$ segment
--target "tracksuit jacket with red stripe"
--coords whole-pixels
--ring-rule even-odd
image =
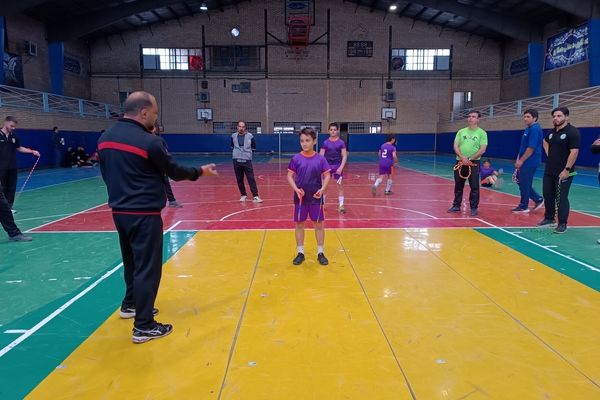
[[[201,169],[182,166],[175,163],[165,147],[163,140],[147,131],[143,125],[132,119],[123,118],[119,120],[102,134],[98,142],[99,157],[102,176],[106,184],[108,192],[108,205],[115,211],[157,212],[161,210],[166,205],[166,195],[164,181],[164,174],[177,181],[184,180],[197,180],[202,173]]]

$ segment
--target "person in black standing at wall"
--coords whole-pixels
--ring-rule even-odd
[[[16,152],[27,153],[32,154],[36,157],[40,157],[40,152],[21,146],[18,138],[14,131],[18,122],[14,117],[6,116],[3,126],[0,130],[0,184],[3,188],[3,193],[8,203],[10,209],[12,209],[15,199],[17,180],[17,165]]]
[[[246,132],[246,125],[244,121],[238,121],[235,133],[232,134],[231,141],[233,164],[237,182],[241,197],[239,202],[245,202],[247,197],[244,181],[245,174],[253,196],[253,202],[260,203],[263,201],[259,196],[253,170],[252,159],[253,152],[256,148],[256,143],[252,134]]]
[[[579,130],[569,123],[569,110],[565,107],[558,107],[551,111],[554,127],[544,139],[543,146],[548,157],[546,163],[543,180],[543,192],[545,208],[544,219],[538,223],[538,226],[546,226],[555,224],[556,211],[558,213],[558,223],[553,233],[561,234],[566,232],[570,207],[568,196],[575,172],[574,166],[578,155],[580,143],[580,135]]]
[[[183,206],[176,199],[173,192],[170,182],[169,178],[166,174],[164,177],[164,181],[167,200],[169,203],[169,207],[174,208],[182,208]],[[155,135],[160,137],[163,141],[165,148],[167,148],[166,141],[160,136],[159,130],[156,125],[151,131]]]
[[[158,106],[155,97],[146,92],[140,91],[131,94],[126,100],[124,106],[124,117],[113,124],[100,138],[98,144],[101,172],[108,190],[108,203],[112,210],[113,219],[118,233],[123,261],[126,292],[121,307],[120,314],[121,318],[135,318],[132,339],[133,343],[143,343],[153,339],[164,337],[173,331],[172,325],[159,323],[153,320],[158,311],[154,306],[161,278],[162,262],[163,224],[160,212],[166,202],[164,179],[165,174],[175,180],[195,180],[202,176],[218,175],[214,164],[205,165],[199,168],[183,167],[175,163],[167,151],[161,138],[150,133],[156,123],[158,114]]]
[[[59,168],[62,164],[63,152],[63,148],[65,144],[64,138],[60,135],[58,127],[54,126],[52,130],[52,142],[54,150],[54,168]]]

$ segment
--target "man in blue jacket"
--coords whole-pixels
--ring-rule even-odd
[[[164,179],[165,174],[176,181],[185,180],[196,180],[201,176],[217,175],[214,163],[197,168],[181,166],[175,163],[167,151],[161,138],[150,133],[157,121],[158,107],[155,97],[146,92],[140,91],[131,94],[126,100],[124,106],[124,117],[113,124],[100,138],[98,144],[101,172],[108,190],[108,202],[119,237],[124,269],[126,291],[121,307],[120,314],[121,318],[135,318],[132,339],[133,343],[143,343],[153,339],[164,337],[173,331],[172,325],[159,323],[153,320],[158,311],[154,306],[161,278],[162,262],[163,224],[160,212],[166,202]]]
[[[530,211],[528,206],[530,198],[534,203],[533,211],[540,209],[544,203],[544,198],[533,189],[533,180],[536,170],[541,163],[543,132],[538,122],[538,112],[534,109],[527,109],[523,115],[523,120],[527,127],[523,133],[518,157],[514,165],[519,172],[520,204],[511,211],[517,213],[527,213]]]

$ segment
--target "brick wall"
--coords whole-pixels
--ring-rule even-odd
[[[51,90],[48,49],[44,27],[42,23],[23,15],[6,16],[6,35],[7,43],[6,50],[11,53],[22,55],[24,83],[26,89],[49,92]],[[91,89],[89,75],[89,50],[84,42],[80,40],[64,42],[64,50],[66,55],[79,61],[82,68],[80,75],[65,71],[64,82],[64,95],[87,99],[91,98]],[[25,41],[36,42],[38,52],[37,56],[30,56],[25,52]]]
[[[589,86],[589,64],[587,61],[578,64],[542,73],[541,94],[543,95],[562,92],[577,89],[584,88]],[[506,76],[502,82],[501,93],[500,97],[502,101],[510,101],[529,97],[529,86],[528,73],[513,78]],[[508,43],[505,49],[505,63],[507,64],[512,60],[520,56],[527,55],[527,43],[517,41],[513,41]],[[543,40],[544,52],[548,38],[566,29],[557,22],[545,25]],[[580,20],[572,25],[577,26],[586,21]]]
[[[207,75],[211,102],[206,106],[212,108],[215,121],[235,121],[239,119],[261,122],[264,132],[272,131],[274,121],[316,121],[326,125],[329,121],[350,122],[380,122],[382,107],[387,107],[382,95],[388,76],[388,31],[392,26],[392,47],[405,48],[454,48],[454,80],[450,81],[446,73],[427,78],[422,75],[392,74],[399,118],[392,122],[388,129],[399,132],[434,132],[439,112],[449,112],[451,108],[452,90],[473,92],[476,104],[485,104],[499,100],[501,65],[501,49],[498,43],[451,30],[443,30],[437,26],[385,14],[380,11],[370,12],[369,8],[336,1],[323,1],[316,5],[316,24],[311,27],[311,41],[326,32],[327,8],[331,9],[330,79],[327,79],[326,45],[309,46],[307,58],[298,60],[289,57],[288,46],[270,45],[268,62],[269,78],[265,79],[264,74]],[[282,40],[287,40],[283,6],[280,1],[263,0],[237,4],[239,11],[232,7],[220,12],[181,18],[179,22],[171,21],[91,43],[91,88],[94,100],[117,104],[119,91],[128,91],[142,88],[155,94],[161,104],[161,118],[166,132],[191,133],[212,132],[212,123],[196,122],[196,109],[204,106],[195,99],[202,76],[140,73],[139,47],[201,47],[202,40],[201,31],[204,24],[206,45],[264,45],[264,9],[268,8],[268,31]],[[368,40],[374,42],[373,58],[347,58],[346,42],[351,40]],[[231,85],[241,81],[251,81],[252,93],[232,93]],[[240,27],[241,34],[236,40],[228,33],[232,26]]]

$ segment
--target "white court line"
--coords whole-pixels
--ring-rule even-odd
[[[122,267],[124,263],[120,263],[115,267],[107,272],[89,286],[61,306],[30,329],[26,330],[23,334],[14,340],[2,349],[0,351],[0,358],[2,357],[40,329],[90,291],[103,281],[109,277]]]
[[[373,207],[373,206],[381,208],[388,208],[398,210],[406,211],[418,214],[423,215],[431,219],[439,219],[432,215],[422,212],[404,208],[396,207],[381,205],[375,205],[371,204],[367,205],[363,204],[358,204],[346,203],[346,205],[353,206],[364,206]],[[270,208],[280,207],[290,205],[288,204],[275,205],[271,206],[262,206],[254,208],[237,211],[224,216],[218,221],[224,221],[230,217],[236,215],[247,212],[253,211]]]
[[[579,264],[593,271],[600,272],[600,269],[581,261],[575,259],[571,256],[561,253],[552,249],[547,246],[542,245],[524,237],[518,235],[504,228],[499,227],[484,220],[479,218],[474,218],[491,227],[498,229],[515,237],[525,241],[548,251]]]
[[[71,214],[62,218],[60,218],[57,220],[52,221],[30,229],[24,232],[27,233],[32,233],[30,232],[36,229],[40,229],[48,225],[59,222],[68,218],[87,212],[94,209],[94,208],[98,208],[103,206],[107,204],[107,202],[105,202],[100,204],[81,211],[74,214]]]
[[[178,221],[169,227],[165,232],[169,232],[175,229],[178,225],[182,223],[182,220],[178,220]]]
[[[6,354],[36,332],[69,307],[103,281],[107,279],[122,267],[123,263],[122,262],[107,272],[79,293],[42,320],[32,328],[27,330],[19,337],[0,350],[0,358]],[[179,220],[174,226],[178,224]],[[169,228],[170,230],[173,226]]]
[[[14,334],[25,333],[28,331],[25,329],[12,329],[8,330],[5,330],[4,333],[7,334]]]

